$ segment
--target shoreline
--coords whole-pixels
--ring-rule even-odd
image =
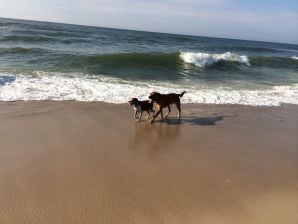
[[[45,100],[16,100],[6,101],[0,100],[0,104],[21,103],[71,103],[92,104],[97,103],[101,104],[118,105],[126,106],[128,104],[126,103],[117,103],[101,101],[93,100],[95,101],[90,101],[70,100],[57,100],[47,99]],[[267,108],[275,108],[288,106],[293,107],[298,107],[298,104],[288,103],[283,103],[279,105],[255,105],[247,104],[227,103],[195,103],[181,102],[182,105],[189,106],[206,106],[210,107],[215,106],[228,106],[243,107],[262,108],[262,107]],[[130,99],[128,98],[127,102]],[[175,109],[175,104],[174,107]]]
[[[274,223],[292,224],[298,221],[296,210],[298,205],[297,150],[298,105],[266,106],[191,104],[182,104],[182,117],[180,121],[173,117],[177,112],[175,106],[169,120],[161,123],[158,118],[154,124],[145,121],[138,123],[133,120],[133,110],[127,104],[114,104],[99,102],[55,101],[16,101],[14,102],[0,102],[0,222],[7,223],[207,223],[248,224],[263,223]]]

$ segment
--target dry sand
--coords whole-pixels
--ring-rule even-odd
[[[280,107],[259,107],[224,105],[183,105],[183,117],[179,123],[175,117],[166,122],[157,122],[153,124],[145,122],[137,123],[132,119],[133,111],[126,105],[115,105],[102,103],[46,102],[24,102],[0,103],[0,224],[79,223],[157,223],[244,224],[298,224],[298,106],[285,105]]]

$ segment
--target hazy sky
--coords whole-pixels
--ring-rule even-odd
[[[208,36],[280,42],[293,43],[298,44],[298,0],[0,0],[0,17],[17,18],[68,23],[109,27],[140,30]]]

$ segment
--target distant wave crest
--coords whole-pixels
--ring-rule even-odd
[[[55,39],[50,37],[38,35],[8,35],[10,36],[5,36],[1,38],[1,41],[16,41],[33,42],[46,42],[52,41]]]
[[[211,65],[220,61],[224,61],[237,62],[250,66],[249,58],[245,55],[241,56],[237,54],[229,52],[228,52],[221,54],[213,54],[205,53],[197,52],[199,53],[189,52],[180,52],[180,57],[184,62],[193,64],[199,67],[203,67],[206,66]]]
[[[17,47],[14,47],[10,48],[0,48],[0,55],[3,54],[30,54],[43,53],[47,53],[48,51],[44,49],[40,48],[29,48]]]

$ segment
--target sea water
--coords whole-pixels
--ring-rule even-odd
[[[112,103],[124,103],[133,97],[148,99],[149,92],[156,91],[163,93],[188,91],[181,100],[185,103],[236,104],[277,106],[283,104],[298,104],[298,45],[226,39],[125,30],[43,22],[17,20],[0,18],[0,101],[31,100],[57,100],[102,101]]]

